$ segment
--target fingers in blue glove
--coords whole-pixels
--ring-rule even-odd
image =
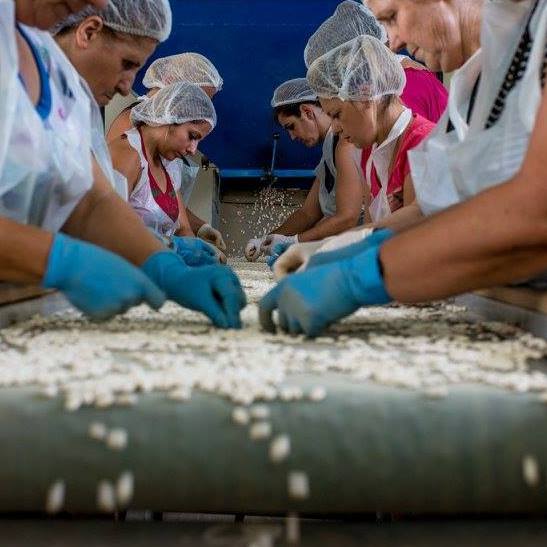
[[[278,259],[293,243],[285,242],[283,243],[279,243],[274,246],[271,254],[266,260],[266,261],[271,270]]]
[[[312,255],[306,267],[308,269],[338,261],[350,258],[370,248],[380,245],[387,240],[393,237],[395,234],[392,230],[386,229],[381,229],[375,231],[369,236],[361,241],[335,250]]]

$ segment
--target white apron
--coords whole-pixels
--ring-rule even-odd
[[[522,78],[508,94],[503,112],[495,124],[485,130],[485,125],[527,23],[534,2],[491,1],[485,2],[482,31],[483,49],[475,54],[455,75],[451,83],[448,109],[429,139],[409,153],[413,181],[419,205],[425,214],[431,214],[467,199],[488,188],[511,179],[519,171],[527,149],[541,100],[540,70],[543,64],[547,31],[547,2],[541,0],[531,21],[530,30],[534,41],[526,70]],[[468,125],[467,120],[471,93],[480,74],[480,79],[475,106]],[[454,125],[454,130],[447,134],[448,120]]]
[[[380,185],[380,190],[376,196],[371,201],[369,208],[369,212],[373,223],[376,223],[392,214],[387,195],[389,179],[389,170],[397,145],[398,140],[405,132],[412,120],[412,111],[406,107],[393,126],[387,137],[380,145],[374,144],[366,165],[365,176],[368,187],[372,189],[372,168],[374,165]]]
[[[90,112],[89,101],[80,84],[79,76],[63,53],[48,33],[21,26],[22,31],[34,46],[34,53],[39,56],[45,71],[42,89],[42,97],[50,97],[51,107],[43,120],[28,96],[16,70],[18,65],[14,20],[13,1],[0,0],[0,67],[7,68],[0,79],[0,102],[3,116],[0,120],[0,131],[2,143],[0,147],[0,215],[25,224],[32,224],[54,232],[62,227],[78,203],[92,186]]]

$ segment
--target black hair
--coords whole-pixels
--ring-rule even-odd
[[[294,116],[300,118],[302,114],[300,107],[303,105],[308,105],[315,106],[321,108],[319,100],[315,101],[306,101],[278,106],[274,108],[274,119],[278,122],[278,117],[281,113],[285,116]]]

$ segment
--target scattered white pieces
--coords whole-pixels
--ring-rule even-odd
[[[291,450],[291,445],[290,438],[287,434],[282,434],[274,438],[271,443],[269,452],[270,458],[273,463],[281,463],[282,461],[286,460],[289,455]]]
[[[268,406],[261,404],[255,404],[250,409],[250,415],[252,419],[257,420],[267,420],[270,416],[270,410]]]
[[[320,402],[324,400],[326,398],[327,394],[326,388],[322,386],[315,386],[310,392],[308,396],[311,401],[316,402]]]
[[[304,396],[302,388],[298,386],[283,386],[280,391],[280,396],[281,400],[286,402],[293,401],[301,400]]]
[[[300,522],[299,518],[297,513],[289,513],[286,519],[286,538],[287,544],[292,545],[299,544],[301,539]]]
[[[308,477],[306,473],[301,471],[291,471],[288,476],[288,493],[291,498],[300,500],[307,499],[309,496],[310,490],[309,485],[309,481]]]
[[[116,494],[117,502],[119,507],[124,508],[128,507],[132,500],[134,495],[134,477],[132,472],[127,471],[121,474],[116,484]]]
[[[56,385],[49,385],[44,388],[42,392],[43,396],[47,398],[52,399],[58,396],[59,392],[59,391]]]
[[[107,428],[105,424],[100,422],[94,422],[90,424],[88,431],[89,437],[95,440],[100,441],[104,441],[106,438],[108,432]]]
[[[232,419],[235,424],[243,426],[248,425],[250,420],[249,412],[245,408],[241,407],[234,407],[232,414]]]
[[[272,433],[272,427],[270,423],[265,421],[257,422],[251,425],[249,432],[250,438],[253,440],[261,440],[266,439],[270,437]]]
[[[533,488],[539,485],[540,477],[540,472],[538,463],[535,457],[530,455],[526,455],[522,461],[522,470],[523,478],[525,482],[529,487]]]
[[[102,409],[111,407],[115,402],[115,399],[112,393],[101,393],[96,397],[95,402],[95,406]]]
[[[66,487],[64,481],[58,480],[50,486],[47,494],[46,503],[46,512],[49,514],[54,514],[58,513],[63,509],[65,500]]]
[[[111,513],[116,510],[116,506],[115,491],[113,485],[109,481],[105,480],[101,480],[98,485],[97,490],[97,505],[100,511],[107,513]]]
[[[125,393],[118,396],[115,401],[116,404],[122,406],[133,406],[137,404],[138,402],[138,396],[133,393]]]
[[[169,399],[176,401],[189,401],[191,398],[191,392],[189,389],[183,388],[180,388],[173,390],[168,395]]]
[[[440,399],[448,397],[448,390],[446,386],[431,386],[423,390],[423,394],[430,399]]]
[[[78,410],[79,410],[82,405],[83,402],[81,398],[77,396],[72,396],[71,394],[65,401],[65,409],[69,412],[74,412]]]
[[[113,428],[108,434],[106,438],[106,444],[110,449],[119,451],[125,449],[128,443],[128,435],[127,431],[121,428]]]

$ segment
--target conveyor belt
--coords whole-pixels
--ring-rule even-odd
[[[273,432],[290,434],[292,446],[290,457],[279,465],[270,462],[268,441],[250,441],[248,428],[234,425],[231,416],[233,404],[226,399],[197,391],[188,403],[175,402],[158,393],[142,395],[135,407],[101,409],[87,406],[74,413],[66,412],[62,398],[46,399],[33,387],[0,388],[0,429],[2,449],[0,459],[0,512],[44,510],[47,492],[56,479],[66,482],[66,510],[75,513],[97,513],[97,484],[104,479],[114,482],[125,471],[132,471],[136,482],[131,508],[161,511],[279,514],[294,510],[302,514],[338,514],[387,512],[408,514],[507,513],[540,514],[547,510],[547,487],[544,479],[547,459],[547,406],[534,394],[517,394],[479,384],[451,387],[447,397],[429,398],[423,392],[380,385],[332,371],[294,374],[290,382],[306,391],[319,383],[327,388],[328,396],[321,404],[309,401],[269,402]],[[96,421],[128,431],[130,441],[126,450],[114,451],[88,437],[89,425]],[[306,499],[294,500],[288,493],[287,476],[293,470],[304,471],[310,479],[310,495]],[[18,317],[33,311],[47,312],[63,306],[58,296],[32,302]],[[524,460],[531,457],[538,467],[539,481],[527,481],[523,475]],[[249,265],[247,286],[254,302],[253,280],[267,275]],[[314,352],[317,342],[304,342],[302,348]],[[536,369],[543,372],[545,365],[538,363]],[[359,332],[348,330],[350,338]],[[272,364],[279,356],[272,352]],[[10,317],[18,316],[12,308]]]

